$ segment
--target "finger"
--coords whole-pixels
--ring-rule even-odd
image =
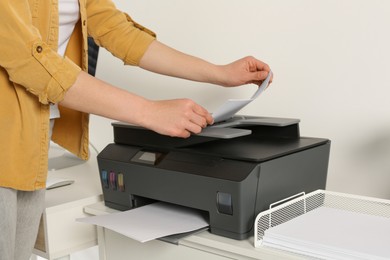
[[[205,117],[200,115],[196,113],[194,113],[192,117],[191,122],[192,122],[197,125],[203,128],[205,128],[207,125],[207,121]]]
[[[202,130],[203,128],[200,126],[192,122],[191,123],[190,121],[186,127],[186,131],[188,131],[190,133],[199,134]]]
[[[269,73],[270,73],[272,72],[268,72],[266,75],[265,72],[257,72],[255,76],[254,75],[255,79],[257,76],[257,79],[250,82],[255,84],[259,86],[260,86],[267,77]],[[269,81],[267,87],[271,84],[273,80],[273,75],[274,77],[273,73],[272,73]]]
[[[267,77],[269,72],[265,71],[255,71],[257,72],[250,73],[248,82],[253,83],[258,85],[262,83]]]
[[[265,80],[270,72],[268,71],[263,71],[265,70],[256,72],[257,76],[257,79],[263,81]]]
[[[258,71],[264,71],[269,72],[270,70],[270,69],[269,65],[259,60],[256,60],[256,67]]]
[[[173,128],[166,132],[167,133],[161,133],[167,135],[171,137],[174,137],[187,138],[191,136],[191,132],[187,130],[185,126],[180,127],[174,128]]]
[[[193,109],[194,113],[202,118],[197,120],[205,120],[205,124],[204,127],[208,125],[208,124],[212,124],[214,121],[213,117],[211,115],[206,109],[199,105],[195,104],[194,108]]]
[[[177,137],[186,138],[187,138],[191,136],[191,132],[187,130],[183,130],[179,136]]]
[[[270,67],[265,63],[260,60],[257,59],[251,56],[247,57],[246,58],[246,62],[248,63],[249,67],[249,71],[253,72],[258,71],[265,71],[269,72],[270,71]]]

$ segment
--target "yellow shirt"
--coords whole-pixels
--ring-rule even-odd
[[[0,28],[0,186],[23,190],[34,190],[44,188],[47,174],[48,153],[49,103],[59,103],[68,89],[72,86],[81,70],[87,71],[88,66],[87,47],[87,35],[92,36],[97,44],[109,50],[112,54],[121,59],[128,65],[137,65],[150,43],[154,40],[155,34],[147,29],[136,23],[126,14],[117,10],[111,0],[79,0],[80,8],[80,20],[76,26],[68,45],[64,59],[57,54],[58,36],[58,0],[49,0],[45,1],[35,0],[1,0],[0,5],[0,15],[1,19]],[[57,143],[84,160],[88,159],[88,114],[60,107],[62,117],[56,121],[52,139]]]

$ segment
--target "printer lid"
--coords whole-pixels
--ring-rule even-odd
[[[252,136],[244,136],[242,137],[227,140],[225,139],[221,139],[208,143],[197,144],[190,147],[183,148],[180,150],[185,151],[199,153],[205,155],[210,155],[230,159],[257,162],[261,162],[266,161],[304,150],[327,143],[328,139],[302,137],[297,139],[277,138],[270,138],[262,137],[255,138]]]
[[[187,139],[165,136],[141,127],[119,122],[113,123],[114,133],[114,142],[118,144],[131,145],[140,147],[146,150],[166,152],[173,150],[184,152],[193,153],[230,159],[257,162],[267,161],[272,159],[327,143],[329,139],[302,137],[299,134],[299,119],[273,118],[246,116],[238,116],[233,119],[211,127],[222,131],[220,136],[214,132],[210,135],[193,135]],[[241,131],[244,134],[236,134]],[[227,135],[225,129],[229,130]]]

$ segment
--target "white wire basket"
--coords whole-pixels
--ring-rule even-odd
[[[382,199],[348,194],[322,190],[318,190],[307,194],[303,193],[299,194],[299,197],[293,198],[287,198],[281,201],[277,202],[270,206],[270,209],[259,213],[255,221],[254,242],[255,247],[260,247],[266,230],[272,227],[279,225],[297,217],[320,207],[326,207],[344,210],[352,212],[384,217],[390,218],[390,201]],[[276,203],[278,206],[273,207]]]

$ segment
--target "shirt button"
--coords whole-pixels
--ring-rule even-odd
[[[36,51],[39,53],[41,53],[43,50],[42,46],[37,46]]]
[[[83,20],[83,26],[87,25],[86,24],[86,20]]]

